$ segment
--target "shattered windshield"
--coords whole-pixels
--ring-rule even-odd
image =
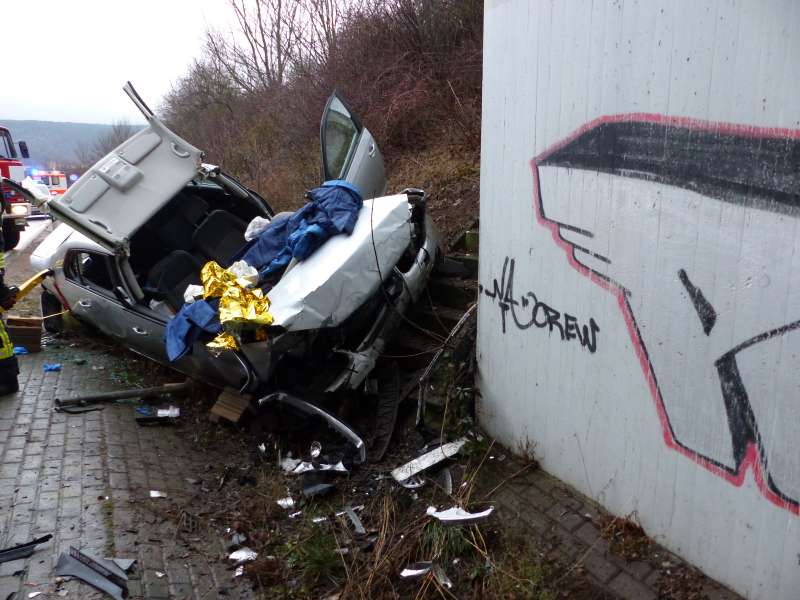
[[[16,154],[10,134],[8,131],[0,130],[0,158],[16,158]]]

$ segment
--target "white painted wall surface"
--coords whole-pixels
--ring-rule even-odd
[[[532,443],[544,467],[622,516],[635,511],[649,535],[749,598],[800,598],[800,328],[800,169],[800,2],[793,0],[632,0],[586,2],[578,0],[488,0],[485,6],[484,88],[482,136],[480,301],[478,344],[482,424],[510,448]],[[660,143],[694,167],[694,174],[658,172]],[[619,153],[641,142],[650,167],[634,168]],[[593,138],[612,149],[593,164]],[[758,193],[735,186],[743,180],[758,183]]]

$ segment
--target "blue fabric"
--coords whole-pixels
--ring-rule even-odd
[[[45,363],[41,366],[43,366],[43,371],[46,372],[54,372],[61,371],[62,365],[59,363]]]
[[[348,234],[352,233],[360,211],[363,205],[363,199],[357,188],[348,182],[341,180],[331,180],[308,192],[306,196],[310,201],[287,219],[276,219],[260,234],[256,241],[241,258],[257,269],[261,280],[272,274],[283,271],[293,257],[303,261],[332,236],[343,233]]]
[[[215,299],[211,301],[198,300],[190,304],[184,304],[176,315],[168,321],[165,334],[167,354],[170,361],[175,361],[189,352],[201,331],[217,335],[221,330],[221,326],[217,312],[219,301]]]

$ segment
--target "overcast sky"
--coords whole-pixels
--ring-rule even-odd
[[[126,118],[132,122],[142,122],[139,113],[121,89],[129,79],[152,109],[157,109],[164,95],[200,53],[206,26],[222,23],[227,30],[230,20],[227,0],[35,0],[1,0],[0,5],[0,30],[4,49],[0,85],[0,119],[33,119],[101,123],[109,123],[116,119]]]

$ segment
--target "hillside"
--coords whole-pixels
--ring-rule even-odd
[[[48,162],[53,161],[62,165],[76,162],[76,151],[81,147],[92,147],[103,135],[108,135],[113,125],[103,124],[95,124],[33,120],[13,120],[0,117],[0,123],[9,129],[15,142],[23,140],[27,142],[31,155],[31,164],[46,166]]]

